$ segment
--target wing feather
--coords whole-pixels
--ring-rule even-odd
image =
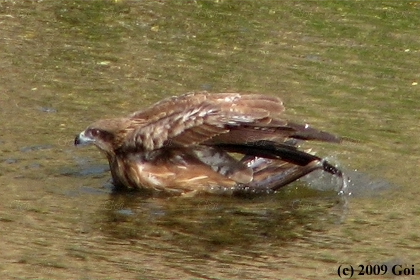
[[[246,125],[262,126],[267,125],[272,121],[271,115],[277,115],[285,110],[280,99],[269,96],[254,94],[249,94],[243,95],[236,93],[228,93],[210,94],[206,92],[197,92],[166,99],[145,110],[136,112],[131,115],[132,123],[131,132],[126,135],[125,143],[126,147],[131,147],[142,148],[146,150],[154,150],[170,144],[185,146],[192,146],[202,143],[219,135],[227,134],[233,128],[237,128]]]
[[[210,145],[221,143],[242,143],[269,140],[281,143],[290,138],[305,140],[317,140],[333,142],[338,142],[339,138],[331,134],[317,130],[311,127],[288,122],[280,117],[284,109],[282,101],[277,97],[254,94],[224,93],[212,94],[205,92],[196,92],[166,99],[145,110],[136,112],[129,116],[132,124],[124,140],[124,147],[146,150],[158,149],[166,145],[170,145],[187,147],[202,144]]]

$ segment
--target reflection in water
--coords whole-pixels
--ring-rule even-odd
[[[230,197],[206,195],[199,195],[195,197],[157,197],[136,193],[117,193],[111,194],[109,199],[101,210],[100,227],[107,235],[123,239],[151,239],[164,241],[183,248],[203,253],[209,250],[216,251],[229,246],[230,250],[240,250],[267,243],[274,244],[283,244],[291,242],[296,238],[306,235],[315,230],[321,230],[336,218],[331,208],[336,207],[340,208],[337,195],[332,193],[324,193],[299,186],[287,191],[273,195],[246,197]]]

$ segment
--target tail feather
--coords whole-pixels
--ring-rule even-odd
[[[245,164],[254,171],[253,181],[247,184],[241,184],[239,190],[250,191],[254,192],[259,191],[275,191],[288,184],[302,177],[315,170],[320,169],[339,177],[343,179],[343,185],[345,180],[343,173],[337,168],[324,159],[308,153],[299,150],[294,146],[286,144],[281,144],[269,141],[258,141],[254,142],[241,144],[218,144],[219,147],[229,152],[241,153],[245,155],[241,162]]]

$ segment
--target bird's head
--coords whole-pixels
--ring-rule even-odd
[[[93,144],[99,148],[99,149],[107,154],[113,153],[117,149],[122,145],[125,136],[127,132],[127,128],[128,124],[127,119],[122,118],[120,119],[110,119],[100,120],[90,125],[75,138],[75,146],[83,146]]]

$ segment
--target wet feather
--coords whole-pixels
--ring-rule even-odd
[[[318,168],[337,175],[342,173],[322,159],[297,149],[296,142],[303,140],[317,140],[331,142],[339,142],[341,138],[306,125],[289,122],[281,117],[285,107],[278,97],[254,94],[224,93],[212,94],[205,92],[195,92],[176,97],[167,98],[146,109],[133,113],[126,117],[96,121],[76,137],[75,144],[93,143],[107,156],[115,185],[124,188],[147,188],[172,192],[178,194],[193,191],[209,191],[225,189],[233,191],[244,187],[275,190]],[[242,158],[233,156],[231,152],[242,154]]]

